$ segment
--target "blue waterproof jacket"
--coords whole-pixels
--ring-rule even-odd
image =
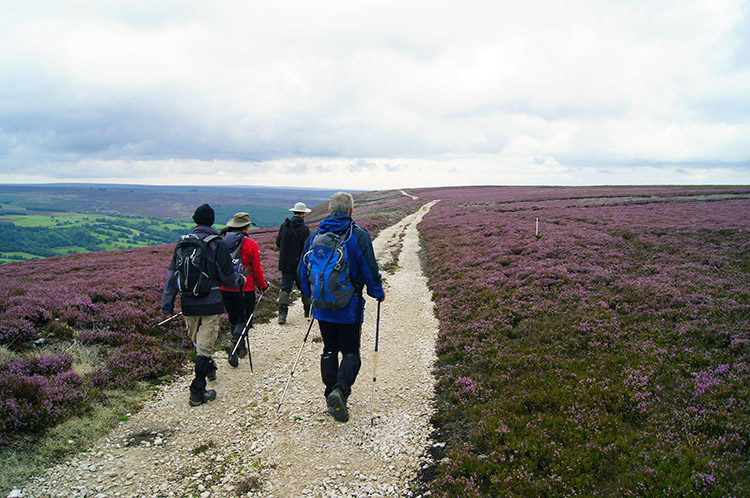
[[[376,299],[383,299],[385,295],[382,285],[382,280],[369,233],[355,224],[349,216],[343,213],[334,212],[321,222],[318,229],[310,234],[306,240],[304,246],[303,254],[308,252],[314,238],[317,234],[329,232],[340,233],[346,231],[352,223],[352,235],[346,243],[349,262],[350,280],[357,290],[346,307],[338,310],[324,310],[313,307],[313,316],[316,320],[336,323],[349,324],[355,323],[358,317],[362,321],[365,302],[362,292],[363,286],[367,288],[367,295]],[[299,263],[297,270],[302,286],[302,291],[306,297],[312,298],[311,284],[307,267],[303,257]]]

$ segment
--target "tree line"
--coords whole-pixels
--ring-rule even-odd
[[[62,249],[68,247],[78,247],[90,251],[99,251],[108,249],[107,244],[123,241],[128,241],[135,246],[144,246],[175,242],[181,233],[181,230],[170,230],[158,225],[151,225],[141,222],[131,226],[100,220],[95,223],[77,224],[69,226],[45,227],[20,227],[8,222],[0,222],[0,253],[21,252],[31,254],[40,257],[49,257],[60,254]]]

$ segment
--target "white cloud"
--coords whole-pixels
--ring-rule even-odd
[[[337,0],[323,4],[288,0],[263,4],[235,1],[83,1],[59,2],[31,0],[23,3],[1,1],[0,86],[0,174],[9,182],[32,164],[39,178],[133,179],[136,183],[164,181],[163,165],[173,165],[172,182],[222,181],[238,175],[250,182],[280,185],[311,184],[310,175],[329,181],[398,186],[470,183],[624,183],[613,179],[675,183],[708,177],[750,183],[750,93],[750,60],[747,56],[750,8],[746,0],[637,1],[629,2],[581,0],[566,3],[543,1],[516,3],[480,1],[348,2]]]

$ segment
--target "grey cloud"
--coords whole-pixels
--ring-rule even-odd
[[[347,169],[351,172],[360,172],[369,170],[373,170],[377,168],[377,164],[372,162],[365,161],[364,159],[357,159],[353,164],[349,165]]]

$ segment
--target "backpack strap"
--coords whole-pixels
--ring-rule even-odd
[[[250,260],[247,266],[242,262],[241,257],[241,249],[244,241],[250,237],[243,232],[238,232],[238,244],[236,248],[232,252],[236,251],[236,257],[240,262],[241,270],[240,272],[247,278],[254,275],[252,265],[252,254],[250,254]]]
[[[221,238],[220,237],[220,236],[216,234],[211,234],[202,239],[206,244],[207,248],[213,240]],[[212,286],[212,290],[220,289],[220,286]],[[214,253],[214,261],[216,257]]]
[[[289,218],[286,219],[289,228],[292,232],[297,240],[300,244],[304,244],[304,240],[302,240],[294,227],[294,226]]]

